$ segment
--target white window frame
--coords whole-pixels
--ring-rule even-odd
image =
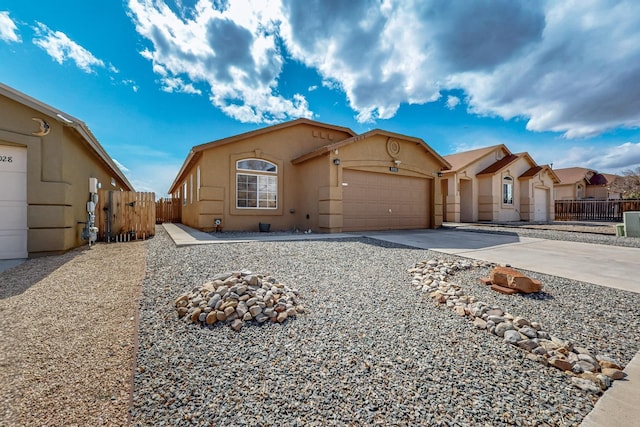
[[[278,210],[278,166],[274,163],[263,159],[249,158],[236,160],[236,208],[243,210]],[[244,184],[250,185],[249,180],[255,178],[255,199],[250,199],[240,196],[242,192],[248,193],[252,190],[239,188]],[[255,200],[255,206],[241,206],[241,200],[247,201],[251,200]],[[253,167],[248,163],[256,161],[256,165],[263,165],[263,167]],[[241,179],[246,179],[247,182],[240,182]]]
[[[190,181],[189,186],[190,184],[189,201],[190,199],[189,203],[192,204],[193,202],[193,174],[190,174]]]
[[[183,184],[182,193],[182,205],[185,206],[187,205],[187,183],[186,180]]]
[[[200,166],[197,167],[196,176],[196,200],[199,201],[200,201],[200,195],[201,179]]]
[[[504,176],[502,179],[502,204],[506,206],[514,206],[514,182],[513,177],[509,176]]]

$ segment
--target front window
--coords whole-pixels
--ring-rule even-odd
[[[237,160],[236,167],[236,204],[237,208],[260,209],[277,209],[277,192],[278,188],[277,173],[277,166],[270,162],[264,160],[254,159]]]
[[[503,179],[503,204],[508,205],[513,205],[513,178],[509,177],[510,176],[505,176]]]
[[[186,206],[187,202],[187,183],[185,182],[183,183],[183,187],[182,194],[183,198],[182,202],[183,206]]]

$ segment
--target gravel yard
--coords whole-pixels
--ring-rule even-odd
[[[0,426],[98,426],[127,425],[131,391],[131,375],[133,369],[136,307],[145,270],[146,242],[135,242],[123,244],[98,244],[90,249],[83,247],[62,255],[30,259],[18,266],[0,273]]]
[[[157,235],[148,242],[147,270],[140,305],[139,348],[131,418],[135,426],[224,425],[395,425],[578,426],[598,398],[573,386],[568,375],[525,358],[523,352],[444,308],[438,307],[410,285],[412,277],[407,270],[423,259],[452,259],[447,255],[361,239],[217,244],[176,248],[161,227]],[[627,364],[640,348],[640,294],[527,272],[545,284],[545,294],[505,296],[478,284],[477,278],[489,276],[488,266],[456,273],[452,280],[461,285],[467,294],[543,325],[550,333],[592,350],[596,354],[607,354]],[[202,328],[177,317],[174,298],[220,273],[241,270],[271,275],[283,283],[298,290],[308,312],[281,324],[246,325],[238,333],[220,324]]]
[[[333,240],[232,243],[176,248],[160,226],[157,235],[149,241],[84,247],[59,256],[32,259],[0,274],[0,426],[41,425],[133,425],[137,426],[246,425],[395,425],[578,426],[598,397],[573,386],[569,375],[526,358],[524,352],[439,305],[411,285],[410,267],[426,259],[457,259],[452,256],[360,238]],[[452,281],[461,285],[466,294],[543,325],[551,333],[599,354],[609,355],[627,364],[640,348],[640,294],[524,271],[545,284],[544,294],[505,296],[477,283],[477,278],[489,276],[489,267],[456,272]],[[178,318],[174,304],[175,298],[219,273],[242,270],[270,275],[299,292],[307,312],[282,323],[247,324],[237,333],[227,325],[199,326]],[[489,231],[598,243],[640,246],[639,239],[623,239],[605,235],[513,227],[497,229],[494,225]],[[136,305],[140,304],[139,351],[134,361]],[[131,372],[136,363],[133,395]]]

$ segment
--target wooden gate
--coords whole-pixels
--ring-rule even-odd
[[[104,190],[99,190],[98,194],[99,198],[96,210],[96,225],[99,229],[98,234],[98,240],[106,242],[120,242],[148,238],[155,235],[155,194],[151,192],[135,192]]]
[[[181,199],[177,198],[160,198],[156,203],[156,224],[169,223],[181,223]]]

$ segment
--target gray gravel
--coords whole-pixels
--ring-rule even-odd
[[[207,245],[176,248],[161,228],[148,245],[147,271],[140,306],[140,336],[132,414],[133,425],[308,426],[344,425],[507,426],[578,426],[598,398],[573,386],[568,375],[525,358],[523,352],[456,315],[450,310],[438,307],[411,287],[411,275],[406,271],[421,260],[455,258],[426,250],[413,249],[367,239],[267,242]],[[488,266],[457,273],[453,280],[463,286],[465,293],[539,323],[552,334],[568,339],[599,354],[608,354],[627,364],[640,348],[640,294],[528,272],[545,284],[545,293],[538,296],[504,296],[476,283],[478,278],[488,276]],[[287,285],[298,289],[309,312],[281,324],[247,325],[237,333],[226,326],[200,327],[177,318],[173,302],[176,297],[220,272],[246,270],[271,275]]]

